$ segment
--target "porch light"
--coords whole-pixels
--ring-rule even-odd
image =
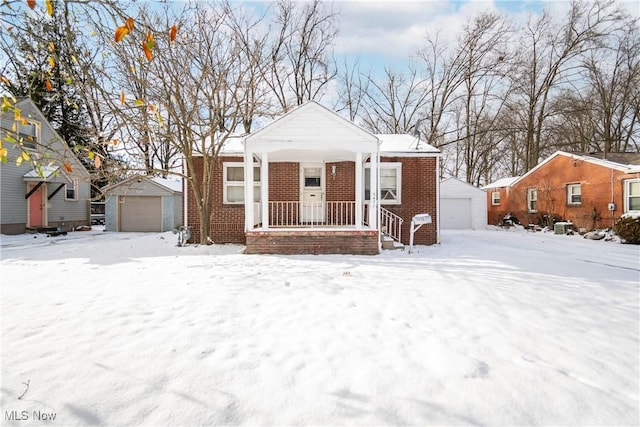
[[[335,181],[336,173],[336,165],[332,165],[331,170],[332,179],[334,179]]]

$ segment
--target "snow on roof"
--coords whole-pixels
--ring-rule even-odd
[[[177,179],[173,179],[158,177],[153,177],[151,180],[156,183],[165,187],[175,192],[182,192],[182,180]]]
[[[386,153],[390,152],[405,153],[411,152],[414,153],[441,153],[438,149],[421,140],[415,136],[407,134],[377,134],[375,135],[380,141],[380,153]]]
[[[412,135],[406,134],[374,134],[380,141],[380,153],[441,153],[438,149]],[[225,142],[221,152],[226,155],[237,154],[244,155],[244,140],[245,136],[230,136]]]
[[[502,178],[484,186],[482,189],[496,188],[512,186],[511,185],[521,177],[517,176],[515,177],[510,177]]]
[[[33,169],[26,173],[23,177],[26,178],[42,178],[47,179],[59,169],[59,166],[41,166],[40,170],[41,170],[42,174],[41,176],[38,169]]]

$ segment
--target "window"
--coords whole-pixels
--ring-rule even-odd
[[[31,149],[35,149],[38,141],[37,128],[36,124],[31,122],[22,122],[17,122],[18,136],[19,140],[21,140],[23,147]]]
[[[625,212],[634,211],[640,212],[640,179],[634,179],[625,181]]]
[[[528,188],[527,191],[527,205],[529,213],[533,213],[537,212],[537,189],[535,188]]]
[[[65,199],[68,200],[77,200],[77,194],[78,184],[77,180],[73,179],[71,184],[66,184],[66,188]]]
[[[225,204],[244,204],[244,164],[238,162],[236,163],[224,163],[223,170],[224,175],[223,178],[223,198]],[[254,202],[260,202],[260,167],[255,165],[253,170],[254,178]]]
[[[380,180],[379,184],[380,192],[380,202],[383,204],[401,204],[401,163],[380,163]],[[370,201],[370,165],[366,165],[364,170],[365,174],[364,178],[365,200]]]
[[[500,193],[499,191],[495,191],[491,193],[492,203],[494,206],[500,205]]]
[[[580,205],[581,203],[581,185],[579,184],[569,184],[567,187],[567,201],[568,205]]]

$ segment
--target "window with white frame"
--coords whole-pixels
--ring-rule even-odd
[[[229,162],[223,164],[223,199],[225,204],[244,204],[244,189],[245,185],[244,178],[244,163],[238,162]],[[254,165],[253,173],[254,187],[254,202],[260,202],[260,167]]]
[[[501,197],[500,198],[500,193],[499,191],[495,191],[491,193],[492,203],[493,207],[494,206],[500,205]]]
[[[567,201],[568,205],[581,205],[581,185],[579,184],[570,184],[568,185],[567,186]]]
[[[12,122],[11,126],[5,126],[3,122],[2,130],[6,132],[9,141],[16,140],[11,142],[21,143],[22,148],[32,149],[36,149],[39,138],[39,127],[37,122],[28,121],[22,118],[19,118]]]
[[[70,183],[66,184],[65,193],[65,199],[68,200],[78,200],[78,182],[76,179],[72,179]]]
[[[17,121],[17,129],[18,137],[24,148],[35,149],[38,142],[38,131],[37,126],[34,122],[22,121]]]
[[[527,191],[527,206],[529,213],[533,213],[537,212],[537,189],[535,188],[528,188]]]
[[[629,212],[632,211],[636,212],[640,212],[640,179],[633,179],[631,180],[626,180],[625,183],[625,212]]]
[[[379,183],[380,195],[380,204],[401,204],[401,187],[402,165],[401,163],[384,162],[379,164],[380,170],[380,179]],[[364,171],[364,178],[365,200],[370,202],[370,165],[366,165]]]

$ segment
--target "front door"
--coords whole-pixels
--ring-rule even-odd
[[[45,217],[44,212],[44,189],[46,188],[46,184],[42,184],[35,192],[31,194],[28,200],[28,207],[29,211],[28,214],[29,222],[28,226],[33,227],[41,227],[45,225],[44,222]],[[31,191],[33,187],[38,184],[29,184],[27,191]]]
[[[322,164],[316,165],[301,165],[301,201],[301,217],[303,223],[307,223],[316,224],[324,222],[324,169]]]

